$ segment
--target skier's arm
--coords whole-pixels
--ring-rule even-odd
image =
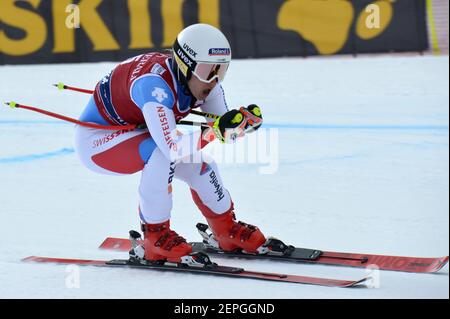
[[[237,139],[235,138],[244,136],[246,132],[249,132],[258,129],[262,123],[262,116],[259,107],[253,104],[245,108],[241,108],[238,110],[229,110],[225,98],[224,91],[220,84],[215,86],[204,103],[201,107],[204,112],[221,116],[218,120],[206,118],[208,122],[214,122],[214,132],[216,137],[222,142],[233,142]]]
[[[141,108],[150,133],[156,144],[162,152],[169,160],[174,161],[184,158],[200,150],[198,141],[201,137],[201,132],[198,130],[190,134],[182,135],[176,129],[176,122],[174,113],[172,110],[175,100],[172,90],[161,77],[153,75],[147,75],[136,79],[131,88],[131,96],[135,104]]]

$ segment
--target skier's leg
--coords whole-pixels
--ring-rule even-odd
[[[122,130],[100,130],[77,126],[75,129],[75,151],[80,160],[86,167],[95,172],[104,174],[115,175],[131,174],[142,170],[152,150],[150,136],[147,130],[136,130],[132,131]]]
[[[232,203],[230,195],[227,189],[223,186],[223,182],[219,173],[217,165],[211,157],[201,152],[201,161],[198,163],[186,163],[182,162],[177,164],[175,172],[175,178],[179,179],[187,183],[193,192],[209,210],[208,212],[202,210],[202,213],[206,213],[208,215],[220,215],[230,210]]]
[[[144,233],[144,240],[145,259],[150,260],[160,260],[167,259],[174,262],[179,262],[181,257],[192,253],[192,247],[180,236],[175,232],[170,229],[170,215],[172,208],[172,180],[175,170],[175,163],[169,161],[159,149],[155,147],[151,155],[142,172],[139,190],[139,212],[142,223],[142,229]]]
[[[234,206],[229,193],[224,186],[216,163],[208,156],[202,153],[202,159],[201,163],[179,163],[176,168],[175,177],[184,181],[190,186],[193,199],[195,203],[207,220],[216,240],[219,242],[219,246],[224,250],[230,251],[239,248],[249,252],[256,252],[258,248],[264,244],[266,240],[264,236],[258,228],[235,220]]]
[[[114,131],[98,130],[81,127],[76,127],[75,147],[76,152],[82,163],[90,169],[99,173],[116,175],[131,174],[142,170],[142,175],[139,190],[140,207],[139,211],[145,238],[145,257],[149,259],[169,259],[173,261],[179,261],[179,257],[189,254],[192,250],[191,246],[185,243],[183,239],[170,230],[170,213],[172,206],[171,185],[169,180],[173,174],[174,167],[161,153],[147,131]],[[158,246],[154,245],[159,242]]]
[[[139,188],[140,220],[145,224],[152,224],[163,223],[170,219],[170,214],[172,207],[172,197],[170,176],[172,171],[175,169],[174,164],[167,159],[165,157],[159,149],[155,148],[147,163],[146,163],[142,172]]]

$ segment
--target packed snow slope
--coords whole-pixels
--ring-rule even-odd
[[[266,233],[295,245],[325,250],[430,257],[449,255],[449,58],[429,56],[379,56],[375,57],[290,58],[233,61],[223,85],[230,108],[256,103],[263,109],[266,137],[258,135],[260,155],[233,161],[221,159],[223,147],[217,143],[205,149],[217,158],[223,179],[233,198],[238,218],[257,225]],[[120,177],[98,175],[81,166],[73,150],[73,125],[24,110],[1,107],[0,113],[0,298],[397,298],[449,298],[448,266],[436,275],[380,272],[378,289],[343,289],[166,272],[86,267],[77,270],[63,266],[22,263],[21,259],[29,255],[101,259],[125,257],[122,253],[100,251],[96,248],[106,236],[126,237],[129,229],[138,229],[137,197],[138,174]],[[116,63],[97,63],[0,67],[0,101],[15,101],[75,117],[81,113],[90,96],[74,92],[59,92],[50,85],[61,81],[70,85],[92,88]],[[367,274],[363,269],[216,258],[219,263],[257,270],[347,279],[359,278]],[[173,228],[189,240],[200,240],[194,224],[204,220],[191,200],[187,186],[176,180],[174,188]],[[245,152],[249,154],[255,135],[237,142],[250,147]]]

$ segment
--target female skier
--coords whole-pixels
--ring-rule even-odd
[[[151,53],[141,55],[122,62],[99,82],[91,99],[79,120],[105,125],[120,125],[139,124],[146,129],[109,131],[76,126],[75,147],[78,156],[84,165],[95,172],[120,175],[142,171],[139,189],[139,214],[144,235],[144,258],[151,261],[162,260],[180,262],[193,251],[187,241],[170,228],[170,221],[172,205],[172,179],[177,178],[188,184],[194,201],[206,219],[220,248],[227,251],[238,249],[257,254],[267,240],[257,227],[236,221],[229,192],[224,186],[215,162],[200,150],[214,137],[223,142],[231,142],[244,135],[245,131],[258,128],[262,121],[259,108],[254,105],[236,110],[228,110],[221,85],[231,60],[231,51],[229,43],[221,31],[207,24],[194,24],[180,32],[175,41],[171,54]],[[204,112],[219,115],[215,120],[208,119],[210,125],[190,134],[183,135],[176,130],[177,123],[198,106]],[[253,116],[257,121],[248,120]]]

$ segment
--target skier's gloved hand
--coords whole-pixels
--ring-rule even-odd
[[[239,110],[234,109],[227,112],[214,121],[212,128],[216,137],[223,143],[233,143],[237,138],[245,135],[245,131],[247,124],[247,119],[245,115]]]
[[[242,107],[241,106],[240,111],[245,115],[247,123],[245,129],[246,133],[252,132],[255,131],[260,128],[263,122],[262,113],[260,108],[256,104],[252,104],[247,107]]]

